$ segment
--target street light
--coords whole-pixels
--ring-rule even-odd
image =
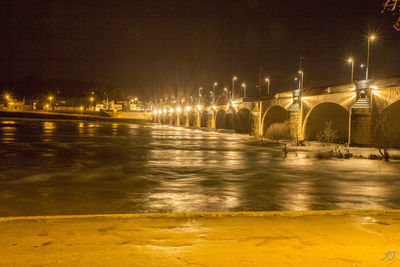
[[[367,67],[366,66],[365,64],[360,64],[360,67],[363,72],[363,69]]]
[[[354,74],[354,60],[351,56],[348,60],[348,63],[351,64],[351,81],[353,84],[354,78],[353,80]]]
[[[265,80],[267,83],[267,93],[269,96],[270,92],[270,80],[267,76],[267,78],[265,78]]]
[[[204,89],[201,87],[199,87],[198,92],[199,92],[198,95],[198,104],[201,104],[202,100],[202,96],[201,91]]]
[[[246,82],[245,84],[243,81],[242,86],[244,89],[244,98],[246,98]]]
[[[235,76],[233,76],[232,81],[232,101],[234,98],[234,88],[235,82],[237,79],[237,77]]]
[[[213,95],[215,95],[216,87],[218,84],[217,82],[214,82],[213,87]]]
[[[224,88],[224,92],[226,96],[226,101],[228,104],[228,89],[226,88]]]
[[[212,100],[212,104],[214,104],[215,100],[214,98],[214,94],[213,91],[210,91],[210,95]]]
[[[300,88],[298,89],[303,90],[304,76],[304,72],[301,70],[299,70],[298,73],[301,74],[300,87]]]
[[[49,95],[51,96],[48,96],[48,99],[50,103],[50,108],[52,105],[52,103],[51,103],[53,99],[53,96]]]
[[[367,57],[366,74],[366,80],[368,80],[369,65],[370,51],[370,43],[374,41],[376,38],[377,37],[373,34],[371,34],[368,38],[368,42]]]
[[[92,108],[93,106],[94,97],[90,97],[90,99],[89,99],[91,103]],[[157,114],[157,113],[156,112],[156,114]]]

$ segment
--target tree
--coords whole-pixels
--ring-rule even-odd
[[[290,132],[290,126],[289,121],[284,121],[286,122],[279,123],[275,123],[270,125],[266,132],[266,136],[268,139],[275,140],[290,140],[291,137]]]
[[[394,17],[397,17],[397,19],[394,25],[392,26],[398,31],[400,31],[400,0],[383,0],[383,8],[381,12],[382,13],[384,13],[386,11],[391,12]]]
[[[333,129],[331,121],[326,121],[325,123],[325,127],[319,132],[317,138],[320,142],[324,144],[328,144],[328,145],[336,142],[338,138],[338,131],[334,129]]]
[[[387,161],[389,158],[388,148],[392,147],[392,136],[390,131],[392,124],[389,115],[388,117],[388,112],[387,108],[389,105],[389,100],[385,99],[381,99],[381,101],[383,108],[381,112],[375,117],[374,134],[375,144],[379,152],[383,158]]]

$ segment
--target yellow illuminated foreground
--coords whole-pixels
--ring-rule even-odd
[[[41,217],[12,217],[0,218],[0,266],[42,265],[49,266],[61,265],[142,266],[265,266],[386,266],[391,263],[395,266],[400,263],[400,211],[396,210],[386,211],[323,211],[277,212],[200,213],[135,214],[119,215],[47,216]]]

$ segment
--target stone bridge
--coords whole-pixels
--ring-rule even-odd
[[[277,123],[288,122],[291,137],[300,141],[307,140],[317,140],[319,132],[325,128],[326,122],[331,122],[331,128],[337,132],[339,142],[357,145],[372,145],[382,140],[393,146],[400,146],[400,77],[379,80],[361,81],[355,83],[310,89],[289,91],[267,96],[260,99],[239,99],[228,104],[210,107],[198,107],[179,111],[175,110],[164,110],[154,116],[154,121],[159,123],[197,127],[203,127],[219,129],[232,129],[239,133],[246,133],[257,136],[265,136],[270,126]]]

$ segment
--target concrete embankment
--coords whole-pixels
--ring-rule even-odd
[[[45,120],[51,119],[72,120],[95,121],[118,122],[142,123],[152,122],[148,119],[138,118],[109,117],[95,116],[91,115],[69,114],[62,113],[44,112],[29,112],[7,111],[0,111],[0,117],[13,118],[41,119],[47,119]]]
[[[393,257],[393,251],[400,251],[400,211],[395,210],[387,211],[329,211],[206,213],[138,214],[116,215],[49,216],[41,217],[12,217],[0,218],[0,266],[24,266],[28,265],[51,266],[57,265],[102,266],[231,266],[384,266],[390,264],[399,264],[399,252]]]

